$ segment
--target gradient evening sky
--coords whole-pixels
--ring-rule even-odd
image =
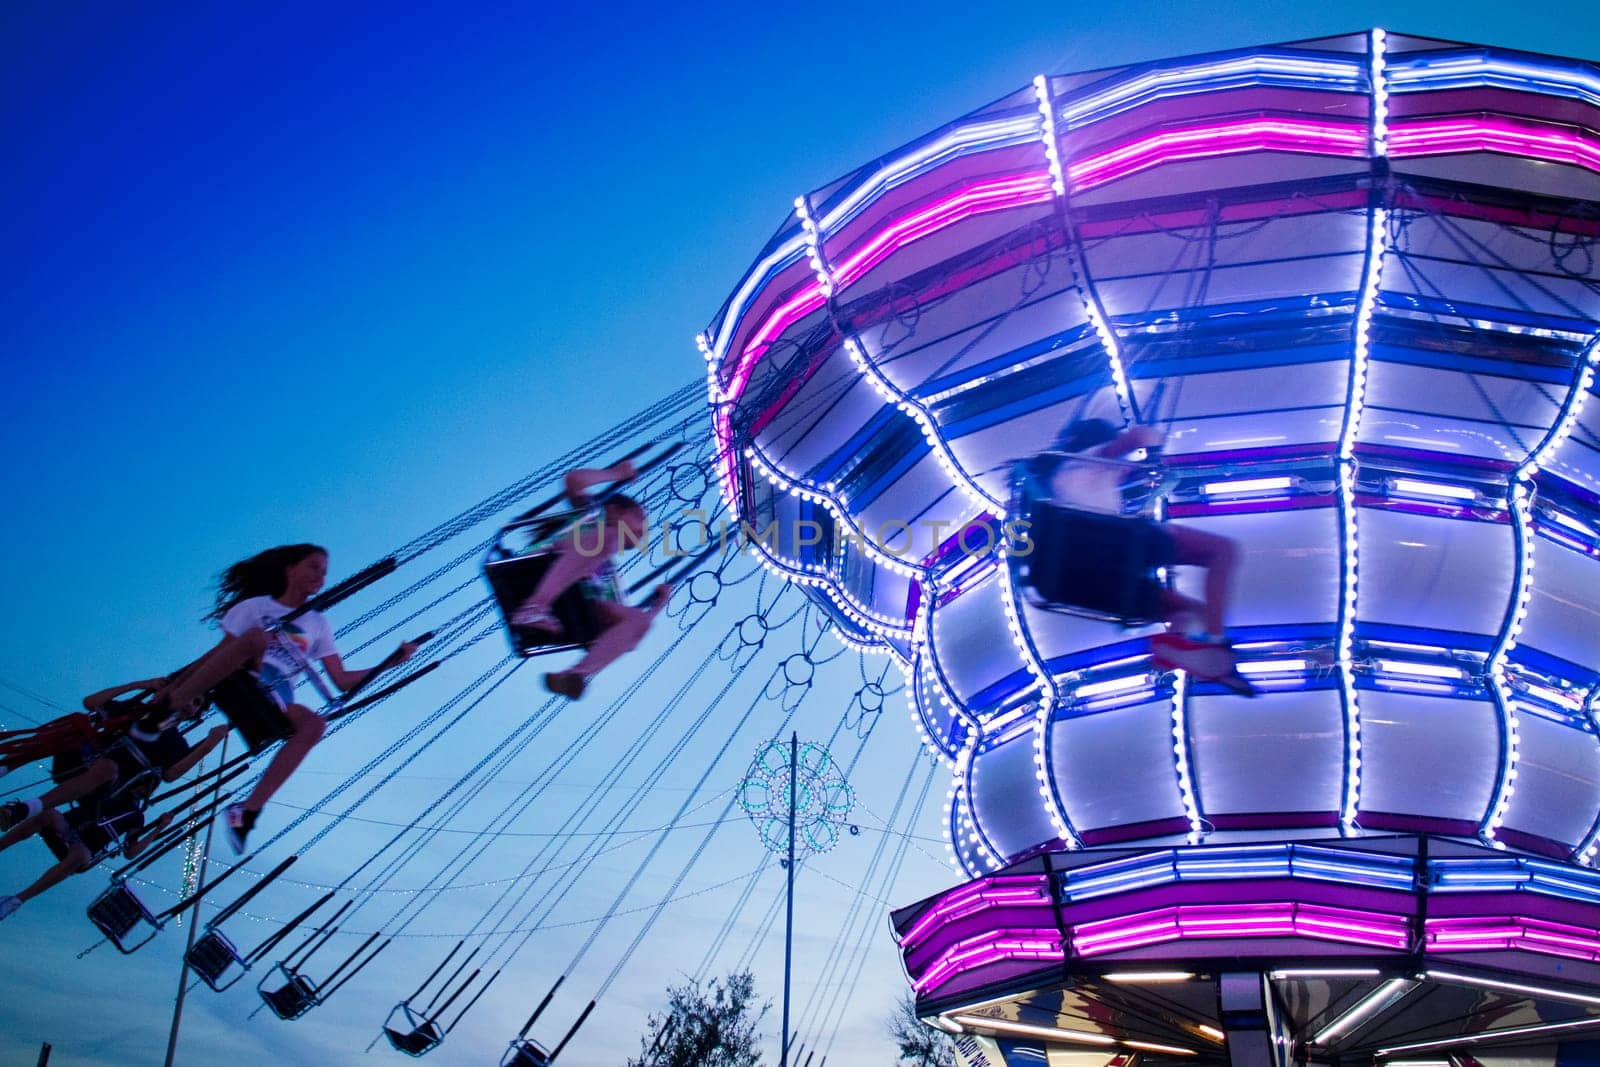
[[[692,341],[798,194],[1047,72],[1368,28],[1596,55],[1600,9],[1591,3],[1154,3],[976,5],[927,0],[915,4],[703,5],[7,4],[0,14],[0,393],[6,508],[0,543],[13,583],[0,629],[0,680],[66,705],[95,687],[183,662],[209,639],[198,623],[208,582],[223,565],[268,544],[312,539],[332,546],[338,577],[703,373]],[[176,969],[176,932],[134,958],[71,958],[89,939],[81,909],[103,879],[92,873],[31,906],[1,928],[0,1058],[17,1063],[53,1039],[59,1063],[159,1063]],[[253,996],[197,994],[179,1063],[348,1060],[400,992],[375,979],[304,1023],[244,1022]],[[581,1064],[618,1061],[639,1031],[649,996],[685,966],[667,942],[703,947],[721,916],[687,916],[661,926],[635,960],[636,991],[564,1057]],[[884,933],[831,1062],[890,1063],[878,1022],[902,982]],[[382,745],[381,729],[345,736],[310,765],[325,785]],[[872,757],[897,782],[914,742],[901,712],[886,718]],[[913,852],[896,905],[936,888],[950,876]],[[42,862],[31,844],[0,858],[6,892]],[[0,722],[51,713],[28,695],[2,688]],[[510,1034],[491,1029],[440,1054],[489,1058]],[[780,958],[770,946],[757,961],[763,993],[776,997]],[[733,867],[697,874],[707,883],[741,873]],[[938,839],[931,808],[920,833]]]

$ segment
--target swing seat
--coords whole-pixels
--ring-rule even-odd
[[[241,978],[248,965],[231,941],[219,930],[212,929],[208,931],[189,948],[184,956],[189,966],[212,990],[220,992],[230,987]],[[224,981],[229,970],[235,963],[240,966],[240,971]]]
[[[514,522],[504,527],[484,562],[484,574],[493,592],[515,654],[526,657],[587,647],[605,627],[591,606],[597,600],[621,601],[622,595],[614,574],[605,579],[593,577],[581,580],[556,599],[550,610],[563,627],[557,635],[515,626],[509,619],[532,593],[556,556],[556,542],[582,518],[583,512],[571,511]],[[529,545],[519,550],[511,546],[524,539]]]
[[[400,1003],[391,1013],[383,1028],[384,1035],[395,1049],[413,1057],[425,1055],[444,1041],[444,1031],[435,1021],[417,1013],[406,1003]]]
[[[532,1039],[523,1039],[512,1042],[501,1062],[500,1067],[547,1067],[552,1061],[550,1053]]]
[[[287,978],[283,986],[273,989],[267,989],[264,984],[257,989],[266,1006],[280,1019],[291,1020],[301,1017],[320,1003],[317,988],[311,980],[296,972],[292,971],[280,964],[277,969]]]
[[[1170,539],[1156,522],[1141,517],[1103,514],[1036,500],[1027,515],[1031,551],[1022,552],[1020,543],[1007,551],[1017,580],[1031,604],[1042,609],[1071,613],[1132,628],[1160,620],[1163,588],[1156,569],[1171,563]]]
[[[122,883],[113,883],[88,906],[87,915],[97,928],[124,954],[130,954],[153,938],[162,925],[130,888]],[[148,924],[150,930],[141,938],[133,941],[129,936],[141,923]]]
[[[245,742],[250,755],[256,755],[272,745],[291,736],[293,727],[285,713],[260,687],[249,671],[239,670],[225,678],[211,693],[211,699]]]
[[[384,1033],[392,1047],[412,1057],[420,1057],[438,1046],[443,1041],[443,1033],[435,1023],[426,1022],[416,1029],[408,1032],[385,1027]]]

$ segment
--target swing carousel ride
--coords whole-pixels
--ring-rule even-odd
[[[804,853],[798,883],[830,868],[853,888],[843,915],[809,919],[833,940],[804,987],[789,1062],[826,1059],[875,943],[884,904],[925,890],[900,876],[942,769],[947,860],[968,880],[891,913],[891,930],[922,1019],[952,1034],[964,1064],[1600,1063],[1600,670],[1600,405],[1587,403],[1600,350],[1600,69],[1592,63],[1374,32],[1040,79],[802,198],[699,339],[708,375],[416,538],[321,596],[352,656],[428,629],[424,652],[359,694],[329,694],[327,741],[371,756],[344,779],[263,829],[255,852],[233,865],[193,863],[204,817],[248,787],[248,761],[279,736],[248,709],[222,704],[252,750],[155,799],[180,817],[88,907],[96,931],[126,953],[202,908],[186,957],[197,979],[283,1021],[316,1017],[345,984],[408,978],[371,1040],[413,1057],[438,1050],[469,1015],[496,1026],[506,1065],[556,1061],[674,904],[724,889],[693,976],[750,963],[783,904],[772,806],[796,728],[833,779]],[[1084,564],[1130,595],[1091,605],[1042,580],[1084,522],[1068,501],[1051,530],[1015,473],[1088,418],[1154,431],[1163,452],[1125,465],[1124,520],[1195,527],[1237,546],[1224,670],[1164,670],[1151,657],[1153,595],[1205,596],[1200,575],[1108,542]],[[600,595],[633,600],[662,580],[677,588],[657,633],[581,704],[527,698],[534,662],[584,639],[584,597],[559,604],[565,647],[507,624],[570,522],[557,487],[565,471],[627,458],[641,471],[627,489],[651,514],[647,542]],[[453,729],[482,757],[419,795],[412,783]],[[375,830],[362,806],[403,791],[414,818]],[[599,752],[604,772],[572,796],[571,768]],[[904,702],[921,744],[879,718]],[[706,857],[740,876],[705,886]]]
[[[969,1063],[1479,1063],[1518,1045],[1519,1063],[1600,1062],[1600,879],[1590,870],[1600,834],[1600,692],[1596,405],[1590,404],[1600,311],[1600,71],[1588,63],[1376,32],[1044,78],[804,197],[704,336],[725,493],[746,521],[792,534],[768,560],[812,594],[847,640],[886,652],[902,669],[922,742],[950,769],[945,820],[951,855],[970,881],[893,913],[893,930],[923,1019],[953,1033]],[[1020,458],[1049,451],[1060,428],[1088,418],[1159,429],[1165,458],[1126,507],[1231,539],[1240,558],[1229,623],[1235,669],[1260,696],[1152,665],[1149,618],[1040,597],[1039,569],[1074,543],[1017,534],[1030,515],[1011,478]],[[1199,597],[1197,576],[1127,562],[1131,544],[1090,562],[1126,582],[1164,581]]]

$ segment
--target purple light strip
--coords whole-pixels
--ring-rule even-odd
[[[959,942],[941,954],[925,972],[913,980],[913,987],[919,994],[944,983],[961,972],[996,963],[1017,960],[1060,962],[1065,959],[1058,930],[1050,928],[1007,928],[985,933]]]
[[[1409,944],[1409,924],[1404,917],[1363,910],[1290,902],[1272,902],[1253,904],[1183,905],[1146,911],[1074,926],[1071,940],[1075,955],[1087,957],[1179,940],[1290,937],[1303,937],[1400,950]]]
[[[966,917],[990,907],[1014,907],[1035,904],[1050,908],[1047,882],[1043,875],[1000,875],[970,883],[945,896],[927,910],[903,933],[896,936],[902,946],[913,948],[933,929],[947,922]]]
[[[1524,157],[1545,162],[1566,163],[1600,173],[1600,140],[1574,127],[1509,116],[1496,116],[1398,121],[1389,126],[1389,144],[1391,157],[1409,157],[1479,151],[1488,151]]]
[[[1251,118],[1185,127],[1147,136],[1075,161],[1066,170],[1075,191],[1083,191],[1167,163],[1260,151],[1278,151],[1365,159],[1369,147],[1366,124],[1285,118]]]
[[[1498,917],[1450,917],[1429,919],[1426,924],[1427,951],[1437,953],[1517,950],[1600,963],[1600,930],[1528,918],[1502,916]]]

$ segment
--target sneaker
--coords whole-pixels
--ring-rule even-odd
[[[1199,640],[1175,633],[1156,634],[1149,640],[1154,666],[1164,670],[1182,669],[1201,680],[1219,680],[1226,676],[1236,674],[1232,650],[1226,644]]]
[[[0,897],[0,920],[3,920],[17,911],[24,903],[21,898],[15,895]]]
[[[233,804],[224,808],[224,824],[228,841],[235,854],[242,854],[245,850],[247,837],[255,824],[258,813],[246,810],[242,804]]]
[[[1238,695],[1250,698],[1258,697],[1261,693],[1250,681],[1235,670],[1228,674],[1214,680]]]
[[[0,832],[8,831],[40,809],[30,809],[33,802],[11,801],[0,805]]]
[[[575,700],[581,697],[586,689],[587,679],[584,675],[576,671],[550,672],[544,676],[545,684],[549,691]]]
[[[546,609],[528,605],[523,605],[512,614],[509,621],[512,626],[551,635],[560,634],[563,628],[561,623]]]

